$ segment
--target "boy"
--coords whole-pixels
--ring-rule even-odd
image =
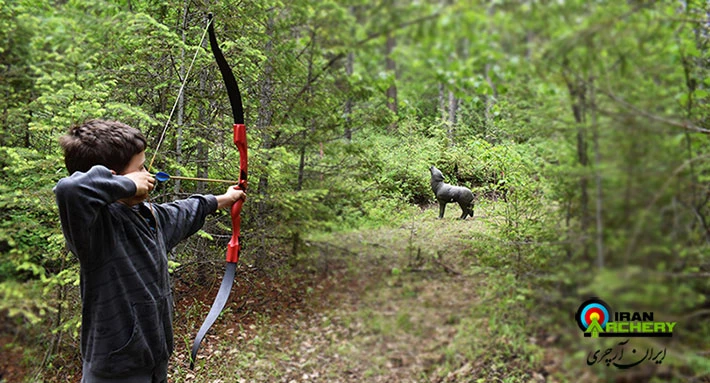
[[[63,231],[68,247],[80,260],[80,282],[82,301],[82,322],[81,349],[83,362],[82,383],[166,383],[168,359],[173,349],[172,316],[173,305],[167,262],[167,252],[183,239],[193,234],[201,228],[207,216],[220,208],[226,208],[246,197],[244,192],[231,186],[223,196],[195,195],[187,199],[164,204],[143,203],[156,182],[144,167],[146,141],[140,131],[120,122],[92,120],[73,128],[59,140],[65,154],[65,163],[70,176],[59,181],[54,189]]]

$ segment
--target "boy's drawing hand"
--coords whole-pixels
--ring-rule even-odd
[[[130,179],[135,183],[136,187],[136,192],[135,196],[147,196],[149,192],[153,190],[155,182],[155,180],[149,172],[143,170],[141,171],[133,172],[122,175]]]
[[[239,190],[237,186],[231,186],[224,194],[216,197],[218,202],[218,208],[227,208],[232,206],[236,202],[240,200],[246,200],[246,194],[243,190]]]

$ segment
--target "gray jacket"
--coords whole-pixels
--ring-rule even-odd
[[[115,201],[135,195],[135,184],[129,178],[114,175],[105,167],[97,165],[85,173],[78,172],[59,181],[54,189],[63,231],[69,250],[77,256],[80,262],[80,282],[82,301],[81,353],[85,363],[96,376],[119,377],[149,372],[159,363],[167,360],[173,349],[172,315],[173,305],[167,262],[167,252],[183,239],[193,234],[201,228],[207,215],[216,211],[218,202],[213,195],[196,196],[166,204],[141,204],[131,207]]]

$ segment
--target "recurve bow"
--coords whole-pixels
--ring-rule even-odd
[[[238,149],[240,155],[238,188],[246,192],[247,186],[248,163],[246,129],[244,122],[244,115],[241,95],[234,75],[218,45],[213,26],[212,13],[208,15],[209,22],[208,31],[211,49],[219,68],[224,81],[231,105],[234,122],[233,126],[234,142]],[[244,200],[239,199],[231,208],[232,235],[226,251],[226,270],[219,291],[207,316],[199,330],[192,346],[190,364],[190,369],[194,369],[197,352],[204,337],[217,318],[227,302],[235,276],[237,263],[240,255],[240,241],[241,212]]]

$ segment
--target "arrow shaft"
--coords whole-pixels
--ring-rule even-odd
[[[171,174],[170,178],[172,179],[187,180],[210,182],[226,183],[228,184],[237,185],[239,181],[237,181],[218,179],[200,178],[194,177],[172,176]]]

